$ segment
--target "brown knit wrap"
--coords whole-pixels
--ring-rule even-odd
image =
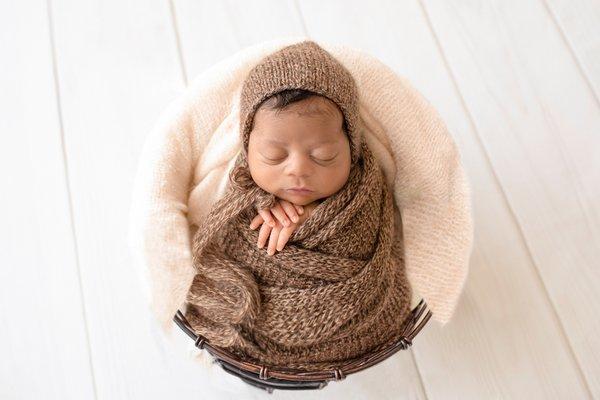
[[[272,256],[267,255],[266,249],[257,249],[258,231],[248,228],[258,202],[265,204],[274,199],[253,183],[245,166],[245,155],[241,152],[231,176],[233,184],[223,198],[216,202],[208,216],[193,238],[193,261],[198,272],[189,291],[186,316],[192,327],[212,344],[229,350],[243,359],[272,366],[295,368],[309,371],[333,368],[341,363],[379,349],[398,339],[410,312],[411,289],[406,277],[400,241],[394,240],[393,198],[385,182],[382,171],[365,142],[361,144],[362,158],[352,165],[348,180],[342,189],[319,204],[310,216],[293,234],[283,250]]]

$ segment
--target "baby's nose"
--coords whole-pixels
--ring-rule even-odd
[[[298,156],[290,157],[289,161],[287,165],[287,173],[290,175],[300,177],[305,177],[309,176],[312,171],[313,166],[312,168],[311,161],[308,157]]]

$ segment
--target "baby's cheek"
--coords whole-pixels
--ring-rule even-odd
[[[249,161],[249,168],[252,178],[256,184],[264,190],[268,192],[273,193],[274,187],[277,181],[276,179],[278,175],[277,171],[269,166],[263,166],[256,162],[250,163]]]
[[[345,185],[348,180],[349,176],[349,172],[342,168],[341,171],[339,168],[337,171],[333,172],[326,177],[323,182],[323,192],[328,196],[329,196],[337,192]]]

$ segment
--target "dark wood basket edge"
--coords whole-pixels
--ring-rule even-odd
[[[284,385],[287,381],[304,382],[317,382],[333,380],[342,380],[348,375],[355,373],[370,367],[386,359],[400,350],[406,349],[410,347],[414,338],[430,319],[433,313],[429,310],[425,313],[427,306],[423,298],[411,311],[411,316],[407,321],[401,337],[391,345],[374,353],[341,364],[338,368],[319,371],[306,371],[262,365],[240,360],[227,350],[211,345],[205,337],[194,332],[189,323],[181,311],[177,310],[173,320],[189,337],[195,341],[195,346],[201,349],[206,349],[221,365],[226,364],[225,369],[232,366],[236,369],[258,376],[259,379],[272,381],[281,380]]]

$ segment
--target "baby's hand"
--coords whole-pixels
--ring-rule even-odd
[[[279,199],[272,208],[259,210],[259,214],[262,218],[261,223],[265,220],[270,227],[275,227],[278,221],[282,225],[287,227],[294,223],[298,222],[299,216],[304,213],[304,209],[302,206],[296,205],[284,200]],[[254,225],[256,227],[260,225],[260,223],[256,225],[251,224],[251,229]]]
[[[305,207],[310,212],[305,212],[305,208],[280,199],[271,209],[267,209],[259,210],[259,214],[251,221],[250,228],[254,230],[261,225],[257,244],[258,248],[263,248],[267,239],[269,240],[268,251],[268,255],[273,255],[276,251],[281,251],[291,236],[294,230],[306,220],[316,205],[310,204]]]

